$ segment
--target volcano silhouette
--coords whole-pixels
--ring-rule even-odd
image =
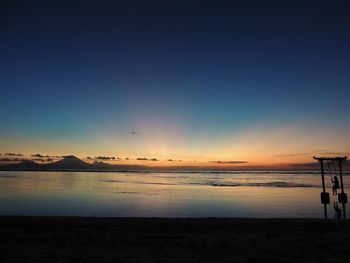
[[[68,155],[70,156],[64,156],[64,158],[62,160],[55,162],[41,165],[44,169],[53,170],[51,169],[58,170],[85,170],[93,168],[92,165],[86,162],[85,162],[73,155]]]

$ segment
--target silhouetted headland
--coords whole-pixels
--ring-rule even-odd
[[[0,165],[0,171],[141,171],[150,170],[173,171],[240,171],[244,170],[257,171],[267,170],[271,171],[275,170],[278,171],[282,170],[289,171],[319,171],[318,162],[309,163],[293,164],[283,167],[275,167],[253,166],[246,167],[242,166],[201,166],[150,166],[134,164],[112,164],[104,162],[100,162],[96,161],[92,163],[85,162],[73,155],[69,155],[58,161],[49,163],[37,163],[31,160],[22,160],[21,162],[7,165]],[[349,160],[344,163],[343,171],[350,171],[350,163]]]
[[[143,170],[147,168],[141,165],[128,165],[120,164],[116,165],[110,164],[103,162],[99,162],[89,163],[85,162],[73,155],[63,157],[63,159],[55,162],[50,163],[40,164],[30,160],[24,160],[18,163],[8,165],[0,166],[0,170],[15,171],[112,171],[135,170]]]

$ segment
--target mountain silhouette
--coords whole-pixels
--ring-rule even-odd
[[[73,155],[68,155],[70,156],[65,156],[63,159],[56,162],[45,164],[42,165],[44,169],[50,170],[54,169],[55,170],[67,170],[65,169],[74,170],[87,170],[92,168],[92,165],[88,163],[81,160]]]
[[[3,166],[0,166],[0,169],[3,170],[40,170],[42,165],[30,160],[24,160],[20,162],[20,163]],[[12,168],[12,167],[16,169],[9,169],[7,168]]]
[[[63,159],[59,160],[60,161],[44,164],[39,164],[33,161],[28,160],[24,160],[19,163],[1,166],[0,165],[0,170],[15,171],[60,171],[65,171],[63,170],[72,171],[111,171],[134,170],[144,170],[148,168],[146,166],[136,165],[114,165],[102,162],[96,162],[92,164],[85,162],[73,155],[63,156]]]

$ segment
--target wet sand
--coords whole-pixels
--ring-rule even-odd
[[[157,218],[92,218],[70,217],[0,217],[0,238],[1,262],[345,262],[350,256],[350,221],[344,221],[309,219],[242,219],[208,218],[163,219]]]

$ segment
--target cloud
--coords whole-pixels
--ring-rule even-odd
[[[21,161],[24,159],[16,158],[0,158],[0,162],[14,162]]]
[[[37,153],[38,154],[31,155],[31,157],[43,158],[46,157],[42,155]]]
[[[99,157],[94,157],[95,160],[115,160],[116,158],[115,157],[103,156],[97,156]]]
[[[136,131],[132,131],[131,133],[132,135],[136,135],[138,133]]]
[[[3,155],[8,156],[23,156],[23,154],[13,153],[6,153]]]
[[[175,161],[172,159],[167,159],[167,161],[171,162]]]
[[[141,161],[159,161],[159,159],[155,158],[149,158],[141,157],[143,158],[138,157],[140,158],[136,158],[136,160]]]
[[[38,158],[34,158],[30,160],[34,161],[45,162],[45,160]]]
[[[244,164],[249,162],[247,161],[208,161],[212,163],[223,164]]]

